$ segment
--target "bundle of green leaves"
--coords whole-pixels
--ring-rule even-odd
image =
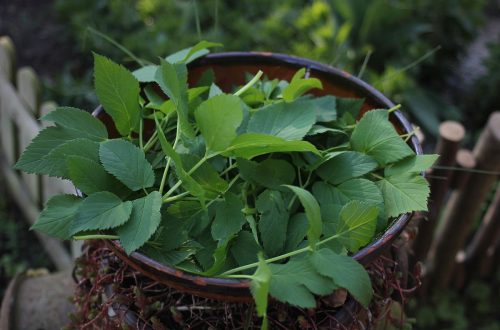
[[[202,42],[161,60],[160,65],[149,65],[132,72],[102,56],[95,54],[95,90],[104,110],[113,120],[115,128],[106,127],[101,121],[82,110],[61,106],[40,119],[55,124],[42,130],[27,148],[16,165],[16,169],[72,180],[82,196],[66,195],[55,196],[48,201],[33,228],[61,239],[117,239],[128,254],[137,250],[160,262],[198,275],[249,279],[259,315],[265,316],[269,295],[283,302],[309,308],[315,307],[315,295],[325,295],[340,287],[347,289],[354,298],[366,306],[372,297],[370,280],[364,268],[349,256],[370,242],[387,227],[389,220],[408,212],[427,209],[428,185],[420,173],[432,165],[436,155],[416,155],[405,141],[411,134],[399,135],[388,119],[392,109],[369,110],[357,121],[364,100],[339,98],[334,96],[313,97],[306,92],[323,86],[318,79],[304,77],[305,69],[299,70],[290,82],[261,78],[261,72],[231,93],[225,93],[214,83],[213,74],[206,73],[195,86],[187,86],[187,63],[207,53],[213,43]],[[118,137],[111,138],[109,132],[116,128]]]

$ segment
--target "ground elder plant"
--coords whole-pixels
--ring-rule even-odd
[[[61,239],[118,239],[128,255],[137,250],[161,263],[198,275],[251,280],[251,291],[265,328],[268,298],[306,308],[315,308],[315,296],[327,295],[337,288],[345,288],[362,305],[367,306],[372,296],[370,280],[364,268],[349,256],[370,242],[385,229],[392,219],[404,213],[426,210],[429,188],[421,173],[432,165],[437,155],[416,155],[405,142],[412,134],[399,135],[388,119],[394,108],[367,111],[358,121],[363,100],[338,98],[334,96],[314,97],[306,93],[323,86],[316,78],[305,78],[305,69],[298,70],[291,81],[269,80],[260,73],[249,77],[247,84],[224,92],[214,83],[213,74],[205,74],[195,86],[187,86],[187,63],[207,53],[217,43],[201,42],[195,46],[160,60],[158,65],[149,65],[132,72],[101,55],[94,54],[95,91],[104,110],[112,119],[114,127],[106,127],[101,121],[81,109],[61,106],[40,119],[54,124],[41,131],[24,152],[16,165],[16,169],[71,180],[81,192],[80,196],[66,195],[55,196],[48,201],[33,228]]]

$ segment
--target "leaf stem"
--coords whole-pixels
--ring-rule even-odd
[[[396,105],[386,111],[388,111],[388,113],[391,113],[401,108],[401,104],[398,104]]]
[[[143,139],[143,134],[144,124],[144,120],[141,115],[139,130],[139,141],[140,149],[144,150]]]
[[[166,181],[171,162],[171,157],[169,157],[167,161],[167,163],[163,173],[159,189],[159,193],[162,194]],[[180,131],[180,123],[178,120],[177,125],[176,132],[176,136],[172,148],[175,150],[176,147],[179,139]],[[159,128],[160,129],[162,129],[161,124]]]
[[[236,96],[239,96],[245,92],[250,88],[260,79],[263,74],[263,71],[259,70],[255,76],[246,84],[239,90],[233,94]]]
[[[267,264],[282,260],[293,256],[301,254],[305,252],[311,251],[311,252],[319,246],[324,244],[339,237],[346,233],[342,232],[343,233],[336,234],[320,241],[315,244],[314,249],[310,246],[305,247],[300,249],[289,252],[288,253],[264,260],[265,263]],[[224,277],[241,271],[258,267],[259,262],[255,262],[250,264],[249,264],[228,270],[220,275]]]
[[[171,202],[181,199],[186,196],[190,194],[187,191],[180,194],[163,199],[163,201],[164,203]]]
[[[85,240],[102,239],[106,239],[115,240],[119,239],[119,236],[115,235],[99,234],[94,234],[92,235],[87,235],[73,236],[73,239],[76,240]]]
[[[189,175],[190,175],[194,172],[209,159],[213,156],[209,156],[205,155],[204,157],[200,159],[200,161],[193,166],[187,173]],[[164,200],[168,197],[178,188],[179,188],[182,183],[182,180],[179,180],[163,197]]]

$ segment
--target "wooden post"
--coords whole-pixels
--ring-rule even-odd
[[[485,261],[488,248],[493,247],[495,240],[500,234],[500,187],[498,185],[495,196],[487,211],[483,220],[471,243],[468,246],[466,250],[465,262],[468,269],[473,270],[471,273],[475,273],[474,269],[484,269],[483,262]],[[470,278],[471,274],[468,274]]]
[[[14,72],[15,64],[15,49],[12,41],[9,37],[5,36],[0,36],[0,76],[4,76],[8,81],[12,81]]]
[[[493,185],[497,179],[497,175],[475,172],[470,174],[466,189],[454,192],[450,200],[448,208],[444,218],[444,226],[437,238],[431,252],[431,272],[433,273],[431,287],[437,290],[441,290],[447,287],[453,272],[457,252],[463,247],[472,225]],[[490,117],[488,122],[477,144],[474,149],[474,156],[476,160],[478,170],[497,172],[500,171],[500,112],[494,112]]]
[[[431,173],[434,178],[429,179],[431,190],[429,201],[429,217],[427,221],[424,219],[419,225],[418,230],[418,234],[413,245],[414,257],[414,261],[425,261],[428,252],[433,240],[435,230],[439,216],[439,212],[448,191],[449,184],[449,180],[453,172],[448,169],[441,169],[435,168]],[[446,121],[441,124],[439,128],[439,139],[436,148],[436,152],[440,157],[437,162],[436,166],[450,167],[455,165],[455,158],[460,145],[465,135],[465,130],[460,123],[452,121]]]
[[[473,154],[471,150],[465,149],[461,149],[457,152],[456,159],[456,165],[457,169],[453,173],[450,182],[450,188],[454,190],[460,190],[464,188],[469,177],[471,172],[467,170],[475,169],[476,165],[476,161]]]

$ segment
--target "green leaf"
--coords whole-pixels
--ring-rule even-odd
[[[336,254],[329,249],[320,249],[320,250],[313,252],[311,256],[311,261],[317,271],[322,275],[331,278],[337,286],[344,288],[359,302],[367,309],[373,295],[370,278],[363,266],[349,256],[344,256]]]
[[[373,157],[383,166],[397,161],[406,157],[414,155],[414,153],[406,143],[404,142],[388,119],[388,113],[386,109],[368,111],[361,119],[356,126],[351,136],[351,145],[354,150],[365,153]]]
[[[157,71],[159,66],[157,65],[149,65],[142,67],[132,72],[133,76],[140,82],[145,83],[153,82],[155,81],[155,77],[156,71]]]
[[[260,219],[258,223],[258,227],[265,252],[270,257],[276,256],[283,250],[285,242],[289,216],[282,194],[278,191],[266,190],[259,195],[256,201],[256,207],[260,214]]]
[[[229,146],[236,136],[236,131],[243,119],[243,111],[240,100],[237,96],[225,94],[221,94],[213,97],[201,103],[195,111],[195,118],[208,150],[214,152],[221,151],[225,149]]]
[[[117,139],[118,140],[111,140],[101,143],[99,150],[99,154],[101,162],[106,170],[113,175],[133,191],[150,187],[154,184],[154,175],[151,164],[145,158],[144,152],[129,141]]]
[[[189,48],[189,50],[186,55],[183,59],[182,61],[186,63],[189,63],[198,58],[205,55],[207,52],[208,54],[208,48],[220,47],[223,46],[221,43],[211,42],[203,40],[202,40],[192,47]]]
[[[241,176],[244,180],[259,184],[261,186],[275,190],[283,190],[282,184],[292,184],[295,179],[295,169],[291,164],[284,160],[269,158],[259,163],[241,158],[237,158],[237,163]]]
[[[139,94],[140,90],[139,83],[133,75],[127,69],[105,57],[94,53],[94,69],[95,89],[99,100],[103,106],[104,110],[112,117],[117,129],[122,136],[128,136],[139,124],[140,117]]]
[[[377,205],[378,204],[382,204],[384,200],[380,190],[375,183],[369,180],[357,178],[349,180],[337,186],[335,186],[322,182],[316,182],[313,186],[312,190],[314,195],[321,205],[326,204],[331,204],[344,205],[353,200],[363,201],[369,203]]]
[[[299,99],[295,101],[297,103],[302,105],[302,106],[315,113],[316,117],[315,122],[329,122],[337,120],[336,102],[337,98],[333,96],[329,95],[328,96],[309,98]]]
[[[215,218],[212,225],[211,231],[213,239],[221,241],[239,232],[246,220],[242,211],[244,205],[239,197],[231,193],[227,193],[225,196],[225,200],[217,206]]]
[[[29,173],[35,173],[39,174],[46,173],[48,164],[44,161],[48,154],[54,149],[64,143],[79,137],[78,131],[70,130],[60,127],[49,127],[40,131],[38,135],[33,139],[29,145],[24,151],[20,158],[15,165],[14,168]]]
[[[258,316],[263,317],[267,316],[268,297],[271,278],[272,274],[270,269],[264,260],[263,256],[259,254],[259,264],[255,272],[252,276],[252,280],[250,289],[255,302]]]
[[[322,84],[320,80],[316,78],[311,78],[303,79],[306,71],[304,67],[296,72],[289,84],[283,91],[283,98],[286,102],[290,102],[312,89],[316,88],[321,89],[323,88]]]
[[[385,168],[384,175],[387,176],[402,174],[407,173],[417,173],[422,172],[426,170],[432,166],[439,157],[439,155],[432,154],[434,155],[417,155],[402,160],[396,163],[392,164]]]
[[[372,157],[358,152],[348,151],[339,154],[324,163],[318,168],[316,172],[323,180],[328,181],[334,184],[338,184],[348,180],[354,178],[364,175],[374,170],[378,167],[378,162]]]
[[[211,98],[215,96],[224,94],[224,92],[214,83],[213,82],[210,86],[209,93],[209,98]]]
[[[246,159],[250,159],[257,156],[277,152],[311,152],[319,155],[319,151],[311,144],[305,141],[288,141],[274,136],[255,133],[246,133],[241,135],[240,135],[234,139],[229,147],[222,152],[223,155],[227,157],[231,156],[244,158]]]
[[[101,164],[91,159],[79,156],[70,156],[66,159],[66,163],[68,170],[68,176],[75,186],[85,194],[89,195],[96,192],[105,191],[111,192],[117,195],[121,195],[130,192],[125,186],[109,173],[105,171]]]
[[[329,133],[332,135],[343,135],[347,137],[348,137],[347,133],[343,130],[330,128],[325,126],[317,125],[313,125],[313,126],[306,135],[311,136],[320,134]]]
[[[258,261],[258,254],[261,249],[259,245],[256,242],[253,236],[250,232],[244,230],[239,232],[237,237],[234,241],[231,248],[231,253],[239,265],[242,266],[253,263]]]
[[[174,150],[172,145],[168,142],[161,127],[161,126],[156,117],[155,116],[156,128],[158,133],[158,137],[162,148],[163,153],[167,156],[171,158],[174,163],[176,172],[180,180],[182,180],[182,186],[194,196],[199,197],[203,203],[205,199],[205,190],[192,176],[188,174],[184,167],[184,165],[181,156]]]
[[[85,199],[83,201],[78,209],[73,223],[70,229],[70,234],[73,235],[79,232],[90,230],[115,228],[123,224],[129,219],[132,209],[132,201],[123,202],[115,195],[109,192],[99,192],[90,195]]]
[[[314,249],[316,244],[319,240],[322,233],[322,224],[321,213],[320,208],[318,203],[312,194],[308,191],[302,188],[290,185],[286,185],[289,189],[293,191],[298,197],[300,201],[303,206],[309,223],[309,227],[307,232],[307,236],[310,246]]]
[[[247,129],[248,133],[258,133],[276,136],[290,141],[295,140],[301,140],[308,132],[314,124],[316,119],[315,112],[308,108],[299,102],[287,103],[282,102],[268,105],[256,111],[250,119]]]
[[[47,203],[35,222],[30,229],[34,229],[48,235],[62,239],[67,239],[71,238],[69,230],[74,220],[76,212],[83,200],[73,195],[59,195],[51,198]]]
[[[374,205],[354,200],[344,206],[340,212],[340,220],[337,229],[336,235],[338,235],[341,242],[349,251],[354,252],[358,251],[362,247],[370,242],[374,235],[377,223],[378,207]]]
[[[336,103],[337,110],[338,116],[342,116],[345,114],[349,114],[351,118],[355,119],[358,118],[360,111],[361,110],[364,103],[364,99],[362,98],[337,98]]]
[[[129,254],[141,247],[152,235],[157,229],[161,219],[160,209],[162,204],[160,192],[154,191],[146,196],[135,200],[132,203],[132,211],[129,220],[122,226],[117,229],[120,241],[127,254]]]
[[[396,217],[401,214],[416,211],[427,211],[427,200],[430,192],[428,183],[423,177],[415,173],[407,173],[403,174],[399,174],[387,177],[377,182],[377,183],[384,197],[385,205],[385,211],[388,217]]]
[[[297,306],[305,308],[314,308],[316,304],[313,294],[324,295],[331,293],[335,288],[333,281],[328,278],[321,275],[316,271],[310,262],[309,258],[302,258],[292,259],[285,264],[270,264],[269,267],[272,274],[269,291],[272,296],[281,301]]]
[[[69,107],[58,107],[53,111],[42,117],[41,120],[54,122],[56,125],[79,132],[79,137],[85,138],[99,142],[108,139],[108,133],[106,128],[102,122],[85,111],[80,109]]]
[[[192,179],[204,190],[204,194],[207,195],[207,198],[215,198],[219,195],[227,190],[228,186],[228,182],[221,178],[218,172],[207,162],[205,162],[195,170],[191,175]],[[181,157],[186,170],[186,171],[190,171],[195,164],[199,162],[202,159],[192,154],[182,154]]]
[[[56,177],[69,178],[69,174],[66,160],[71,156],[79,156],[95,162],[99,162],[99,143],[83,138],[71,140],[60,145],[54,149],[44,158],[43,163],[44,169],[40,171],[41,173]]]
[[[190,138],[195,136],[194,131],[189,121],[188,114],[189,116],[187,73],[187,69],[185,64],[172,64],[164,60],[161,60],[161,64],[155,75],[155,81],[158,83],[162,90],[170,99],[174,104],[177,112],[181,130],[183,134]]]
[[[286,240],[284,252],[289,252],[295,250],[299,245],[299,244],[303,242],[307,232],[308,228],[308,222],[307,217],[305,213],[297,213],[289,219],[286,236]]]
[[[209,269],[202,273],[202,275],[207,276],[213,276],[219,273],[223,269],[226,264],[227,256],[230,243],[234,237],[234,235],[222,239],[218,242],[217,247],[213,253],[213,257],[214,263]]]
[[[166,60],[172,63],[189,63],[209,53],[208,47],[210,48],[222,46],[222,44],[202,40],[192,47],[188,47],[166,57]]]

